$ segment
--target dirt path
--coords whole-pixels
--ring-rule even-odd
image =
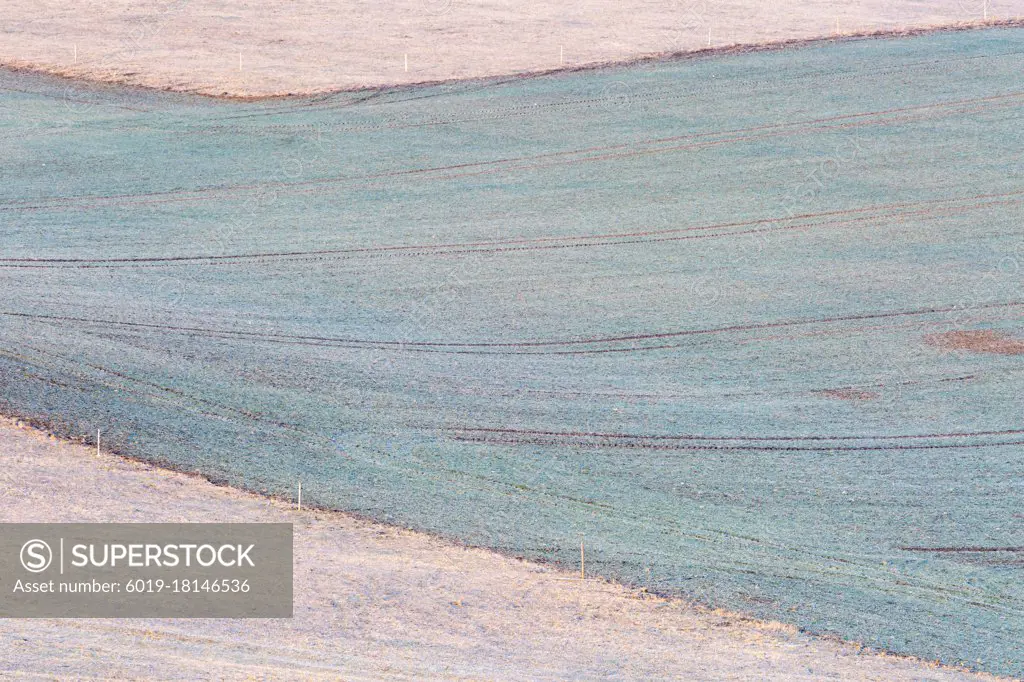
[[[235,522],[290,521],[296,524],[295,617],[291,620],[0,620],[0,674],[45,679],[51,676],[200,679],[205,678],[395,680],[411,679],[480,680],[714,679],[979,680],[996,678],[964,673],[908,659],[861,653],[853,646],[809,638],[787,626],[743,620],[729,614],[698,609],[679,601],[655,598],[597,580],[580,581],[550,568],[473,549],[464,549],[424,535],[358,520],[339,513],[305,512],[194,478],[95,453],[89,447],[61,442],[0,419],[0,522]]]
[[[211,94],[268,95],[505,74],[632,58],[646,54],[850,33],[1009,18],[1024,14],[1023,0],[855,0],[847,3],[824,0],[777,0],[773,2],[682,0],[584,0],[570,4],[539,0],[500,3],[493,0],[401,0],[385,3],[362,0],[306,0],[300,3],[252,3],[241,0],[111,0],[101,3],[67,3],[54,0],[8,0],[4,5],[0,36],[0,63],[45,69],[63,74]]]

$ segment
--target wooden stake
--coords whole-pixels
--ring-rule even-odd
[[[584,543],[581,539],[580,548],[580,559],[581,563],[580,568],[580,576],[581,580],[585,580],[585,556]]]
[[[299,481],[298,486],[298,492],[297,505],[298,511],[301,511],[302,491],[301,481]]]
[[[97,434],[96,455],[99,457],[101,453],[101,430],[97,429]]]

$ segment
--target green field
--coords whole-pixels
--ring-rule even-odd
[[[116,451],[253,490],[290,497],[301,480],[304,500],[519,555],[575,566],[582,537],[590,572],[888,649],[1000,673],[1024,675],[1024,387],[1023,30],[1004,28],[675,60],[546,76],[244,103],[100,86],[0,71],[0,408],[73,437],[96,432]]]

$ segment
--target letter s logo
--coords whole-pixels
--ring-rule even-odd
[[[34,573],[38,573],[47,569],[50,565],[52,561],[52,552],[48,544],[42,540],[34,539],[25,543],[21,550],[20,557],[23,567],[28,571]]]

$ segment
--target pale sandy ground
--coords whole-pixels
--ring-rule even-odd
[[[308,92],[546,70],[667,52],[721,46],[860,32],[1009,18],[1024,14],[1024,0],[576,0],[568,3],[543,0],[302,0],[286,2],[262,0],[4,0],[0,16],[0,63],[45,69],[59,73],[211,94],[260,95]]]
[[[291,522],[295,524],[295,618],[290,620],[0,620],[0,678],[27,678],[451,680],[995,680],[913,660],[859,652],[855,646],[804,636],[788,626],[750,621],[592,579],[580,581],[570,574],[482,550],[461,548],[432,537],[355,519],[340,513],[297,512],[286,505],[215,485],[197,478],[153,468],[49,437],[0,419],[0,522]]]

